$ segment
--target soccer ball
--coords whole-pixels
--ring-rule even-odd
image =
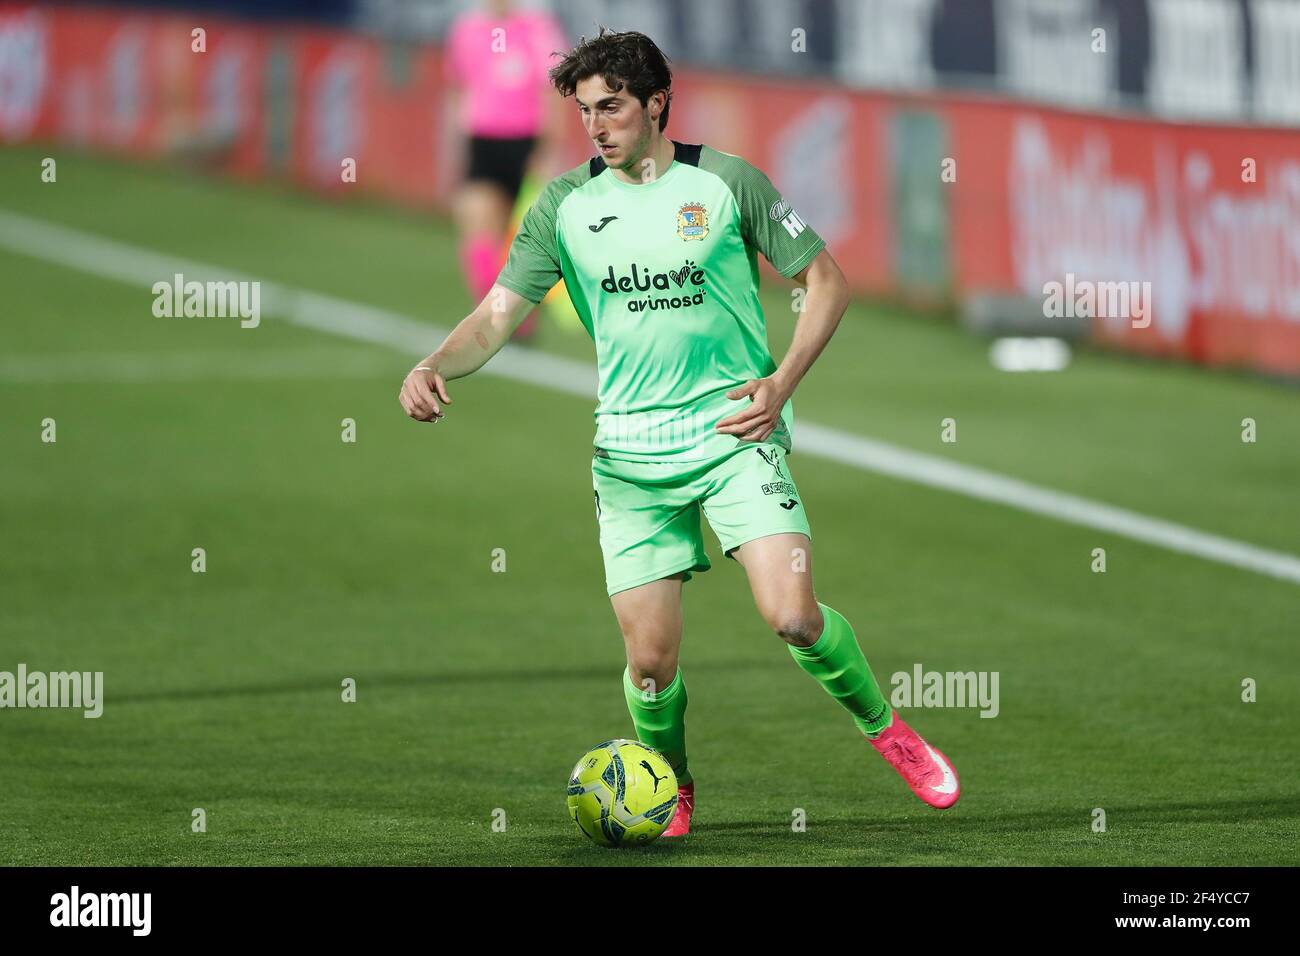
[[[571,816],[581,831],[598,844],[611,847],[646,844],[656,839],[671,821],[677,805],[678,787],[674,771],[661,754],[637,741],[616,738],[600,744],[584,755],[574,767],[567,788],[567,804]]]

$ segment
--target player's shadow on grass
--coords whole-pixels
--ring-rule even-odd
[[[1300,817],[1300,796],[1279,796],[1173,802],[1128,805],[1111,801],[1105,803],[1111,829],[1133,825],[1159,823],[1220,823],[1249,820],[1264,820]],[[1092,808],[1080,806],[1051,810],[1035,810],[1000,813],[979,813],[965,818],[985,831],[1022,831],[1027,824],[1041,823],[1046,824],[1056,823],[1065,828],[1076,828],[1080,819],[1088,820]]]
[[[465,671],[451,671],[434,673],[368,674],[363,671],[353,671],[308,679],[260,684],[209,686],[202,685],[152,691],[129,691],[113,695],[114,703],[232,698],[244,696],[272,696],[303,693],[325,693],[337,697],[343,676],[355,678],[360,689],[482,684],[542,684],[547,682],[576,681],[609,682],[611,673],[617,674],[622,664],[614,666]],[[770,660],[696,662],[691,665],[691,671],[746,670],[787,670],[790,662],[775,656]]]
[[[808,828],[831,832],[922,834],[932,837],[963,831],[1023,833],[1035,825],[1073,831],[1089,823],[1089,807],[1077,806],[996,812],[967,812],[959,805],[941,814],[918,807],[913,815],[903,818],[860,817],[823,820],[808,819]],[[1129,805],[1111,802],[1106,806],[1113,830],[1132,826],[1167,823],[1220,823],[1237,821],[1300,818],[1300,796],[1229,799]],[[718,821],[707,824],[709,832],[742,832],[749,836],[785,837],[791,835],[789,824],[771,820],[757,821]]]
[[[770,819],[742,821],[697,821],[698,830],[684,841],[659,841],[646,847],[604,851],[557,836],[537,842],[549,845],[555,864],[618,865],[708,861],[714,857],[733,863],[738,852],[749,861],[802,865],[818,863],[819,853],[831,854],[844,863],[844,852],[863,851],[863,862],[886,864],[903,859],[914,864],[920,856],[943,862],[957,852],[969,866],[979,854],[995,852],[983,842],[988,836],[1005,832],[1021,836],[1036,829],[1058,845],[1062,836],[1089,835],[1087,810],[1068,808],[963,815],[956,811],[945,813],[940,827],[934,813],[920,812],[906,818],[884,819],[863,817],[808,821],[806,833],[794,833],[786,821]],[[1125,806],[1114,803],[1115,834],[1161,824],[1215,823],[1300,817],[1300,797],[1274,797]],[[999,853],[1009,857],[1034,855],[1022,845],[1008,843]],[[1046,849],[1061,851],[1067,847],[1055,845]]]

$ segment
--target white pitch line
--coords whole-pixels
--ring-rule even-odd
[[[1300,584],[1300,557],[1254,545],[1033,484],[987,470],[801,420],[796,422],[797,451],[846,465],[1013,508]],[[187,280],[255,281],[255,277],[233,270],[164,254],[9,212],[0,210],[0,248],[141,288],[141,312],[152,308],[151,285],[182,272]],[[262,311],[315,331],[391,347],[418,358],[446,335],[447,330],[384,309],[261,280]],[[593,365],[508,344],[480,371],[594,401],[597,380]],[[256,334],[253,328],[237,334]]]
[[[269,380],[339,378],[359,378],[392,375],[394,363],[383,353],[348,354],[343,345],[322,349],[281,349],[262,353],[228,350],[197,352],[150,352],[16,353],[0,355],[0,385],[41,385],[74,382],[85,384],[91,376],[96,384],[148,384],[225,380]]]
[[[1033,484],[1011,477],[807,422],[795,422],[800,450],[886,475],[1110,533],[1174,551],[1300,583],[1300,557],[1201,531],[1187,526]]]

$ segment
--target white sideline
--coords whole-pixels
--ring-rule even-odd
[[[1155,546],[1300,584],[1300,557],[1220,536],[887,443],[799,420],[796,424],[797,452],[1117,535]],[[255,277],[224,268],[164,254],[9,212],[0,210],[0,248],[142,288],[142,309],[151,299],[150,286],[179,272],[189,280],[253,281]],[[392,347],[414,357],[425,355],[448,331],[384,309],[261,280],[262,312],[320,332]],[[507,345],[480,371],[593,400],[597,378],[592,364]]]
[[[324,349],[280,349],[262,354],[250,354],[246,351],[216,350],[201,352],[131,352],[31,353],[0,354],[0,384],[24,385],[75,382],[85,384],[91,376],[96,384],[146,384],[224,380],[254,380],[319,379],[327,367],[332,378],[359,378],[390,374],[393,364],[379,353],[349,354],[339,345]]]

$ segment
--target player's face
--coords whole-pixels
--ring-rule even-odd
[[[597,146],[607,165],[625,170],[633,169],[652,149],[654,131],[650,121],[647,107],[625,89],[615,92],[610,91],[601,76],[592,76],[576,84],[575,97],[587,134]]]

